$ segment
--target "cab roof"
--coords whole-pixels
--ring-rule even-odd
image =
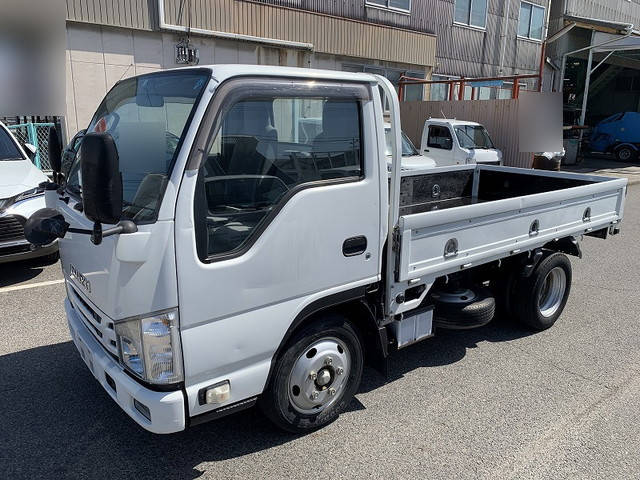
[[[276,66],[256,65],[234,64],[217,64],[212,65],[201,65],[165,70],[161,70],[164,72],[176,70],[197,69],[210,69],[212,72],[212,77],[220,83],[232,77],[245,76],[274,76],[298,78],[320,79],[344,81],[374,83],[378,82],[374,75],[366,73],[356,73],[331,70]]]
[[[475,126],[482,126],[478,122],[466,121],[457,119],[435,118],[430,118],[425,122],[430,122],[439,124],[443,124],[454,126],[464,125]]]

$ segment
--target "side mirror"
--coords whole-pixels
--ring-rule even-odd
[[[57,210],[50,208],[43,208],[33,213],[26,222],[24,228],[25,237],[31,243],[38,246],[48,245],[56,239],[64,237],[70,225],[65,220],[63,215]]]
[[[29,143],[25,143],[24,145],[24,149],[26,150],[27,155],[31,161],[33,161],[36,155],[37,150],[35,146]]]
[[[61,164],[62,148],[59,136],[56,129],[53,125],[49,130],[48,145],[49,162],[54,173],[59,173],[61,170]]]
[[[107,133],[90,133],[84,136],[81,147],[81,162],[82,196],[84,212],[87,218],[98,224],[116,224],[120,220],[123,205],[122,178],[119,169],[119,158],[116,145],[111,135]]]

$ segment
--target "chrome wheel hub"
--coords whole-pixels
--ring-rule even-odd
[[[316,380],[316,384],[321,387],[325,386],[331,382],[331,377],[332,377],[331,373],[328,368],[323,368],[318,374]]]
[[[555,267],[548,273],[543,282],[543,285],[540,291],[538,305],[541,315],[548,318],[553,316],[559,309],[565,293],[567,282],[566,272],[560,267]]]
[[[301,413],[307,414],[320,412],[327,408],[339,399],[343,390],[346,386],[351,366],[351,359],[345,343],[334,337],[319,339],[309,346],[295,362],[290,374],[288,382],[289,398],[294,409]]]

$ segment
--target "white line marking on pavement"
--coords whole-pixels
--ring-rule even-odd
[[[63,283],[65,279],[56,279],[58,280],[45,281],[41,282],[22,285],[12,286],[0,288],[0,293],[5,293],[13,291],[21,290],[46,286]]]

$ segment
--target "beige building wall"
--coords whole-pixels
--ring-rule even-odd
[[[164,69],[179,67],[175,62],[175,46],[181,36],[176,33],[138,30],[77,22],[67,22],[67,43],[66,62],[67,96],[66,134],[68,140],[79,130],[87,127],[93,113],[109,89],[120,79]],[[298,49],[267,46],[250,42],[192,35],[191,41],[199,49],[200,65],[234,63],[290,66],[342,70],[344,65],[360,64],[422,72],[429,76],[430,67],[363,58],[341,56]]]

